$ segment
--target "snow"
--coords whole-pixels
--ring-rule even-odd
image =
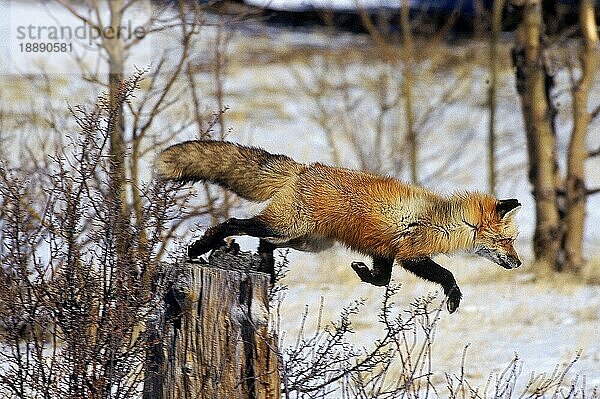
[[[298,11],[304,11],[314,9],[347,10],[351,10],[377,8],[398,8],[401,3],[397,0],[245,0],[244,2],[249,5],[275,10]]]
[[[387,9],[398,10],[403,4],[403,0],[243,0],[246,4],[257,7],[280,11],[301,11],[318,10],[351,11],[380,9]],[[411,9],[432,10],[440,10],[449,13],[456,9],[473,12],[474,2],[463,0],[459,1],[445,0],[408,0],[408,4]]]

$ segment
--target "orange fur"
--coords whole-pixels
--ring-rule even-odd
[[[312,164],[306,168],[298,178],[290,181],[290,186],[275,194],[270,204],[258,217],[288,237],[302,237],[308,235],[341,242],[351,248],[364,254],[395,257],[400,260],[429,256],[439,253],[449,253],[461,250],[472,250],[476,247],[475,235],[484,235],[488,232],[497,232],[498,236],[514,239],[516,232],[515,223],[501,220],[495,211],[497,200],[487,194],[473,193],[444,197],[419,187],[409,185],[393,178],[318,164]],[[478,226],[477,233],[472,226]]]

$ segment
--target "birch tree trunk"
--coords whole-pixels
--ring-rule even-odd
[[[129,214],[126,197],[126,181],[124,159],[125,149],[123,104],[120,100],[121,94],[121,85],[124,79],[124,47],[121,37],[115,33],[120,31],[121,24],[122,24],[124,5],[122,0],[110,0],[108,4],[110,12],[110,26],[106,28],[109,30],[110,34],[101,36],[108,55],[109,79],[109,98],[116,114],[114,119],[114,123],[111,127],[110,136],[110,152],[112,165],[111,172],[111,182],[114,194],[119,196],[121,204],[121,216],[122,222],[129,219]]]
[[[533,247],[536,260],[546,264],[554,269],[560,268],[561,224],[557,201],[557,188],[560,183],[556,155],[556,140],[554,126],[554,110],[550,100],[550,93],[553,83],[544,63],[541,39],[543,31],[541,0],[527,0],[524,4],[522,21],[517,31],[515,48],[513,50],[513,61],[516,67],[517,81],[517,90],[521,97],[522,112],[524,116],[529,157],[529,177],[536,205],[536,223]]]
[[[414,65],[413,58],[413,47],[412,32],[410,24],[408,0],[403,0],[401,6],[402,49],[403,79],[402,89],[405,102],[405,114],[406,120],[407,138],[410,149],[410,164],[411,182],[414,184],[419,184],[418,165],[418,160],[419,156],[418,149],[418,140],[415,126],[413,102],[413,89],[414,82],[413,69]]]
[[[492,23],[490,37],[490,84],[488,92],[489,121],[488,130],[488,192],[495,196],[496,184],[496,161],[495,157],[496,145],[496,137],[495,130],[497,101],[496,101],[498,81],[498,43],[500,34],[502,30],[502,14],[504,6],[504,0],[496,0],[493,5],[492,18]]]
[[[568,150],[566,188],[566,207],[565,211],[566,221],[564,242],[565,258],[564,269],[576,272],[580,270],[584,262],[582,251],[582,246],[584,235],[585,210],[587,197],[584,172],[584,165],[587,158],[586,139],[588,127],[591,119],[588,109],[588,98],[595,76],[598,60],[598,46],[599,42],[594,13],[594,1],[588,0],[582,0],[580,4],[580,23],[583,39],[583,44],[580,55],[581,77],[572,89],[573,107],[573,128]]]

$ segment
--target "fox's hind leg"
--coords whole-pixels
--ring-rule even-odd
[[[452,273],[432,260],[433,259],[427,257],[418,259],[402,260],[401,265],[409,271],[422,278],[439,284],[443,287],[444,293],[448,298],[447,303],[447,308],[449,313],[453,313],[459,306],[462,294]]]
[[[212,250],[218,248],[223,245],[223,240],[227,237],[237,235],[247,235],[260,238],[265,237],[279,237],[280,235],[266,223],[255,217],[256,218],[244,219],[230,218],[224,222],[209,228],[201,238],[188,247],[188,256],[190,259],[195,258]]]
[[[261,271],[267,273],[271,276],[271,284],[275,284],[275,264],[273,252],[277,247],[276,245],[265,240],[261,238],[259,241],[258,252],[261,259],[260,268]]]
[[[378,286],[385,286],[390,282],[393,263],[394,259],[393,258],[389,258],[373,256],[373,268],[369,269],[363,262],[356,261],[351,263],[351,266],[362,281]]]

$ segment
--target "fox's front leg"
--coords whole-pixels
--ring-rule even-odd
[[[379,257],[373,256],[373,268],[369,269],[363,262],[352,262],[351,266],[362,281],[378,286],[385,286],[390,282],[393,263],[394,259],[390,258]]]
[[[221,247],[225,238],[236,235],[249,235],[255,237],[279,237],[280,235],[272,228],[260,219],[255,217],[248,219],[243,219],[231,218],[220,224],[210,227],[201,238],[188,247],[188,257],[191,259],[198,257],[214,249]]]
[[[401,261],[401,265],[406,269],[418,276],[422,278],[439,284],[443,287],[444,293],[448,298],[447,303],[447,308],[449,313],[453,313],[459,306],[462,295],[460,290],[452,273],[432,260],[433,259],[427,257],[425,258],[413,259]]]

